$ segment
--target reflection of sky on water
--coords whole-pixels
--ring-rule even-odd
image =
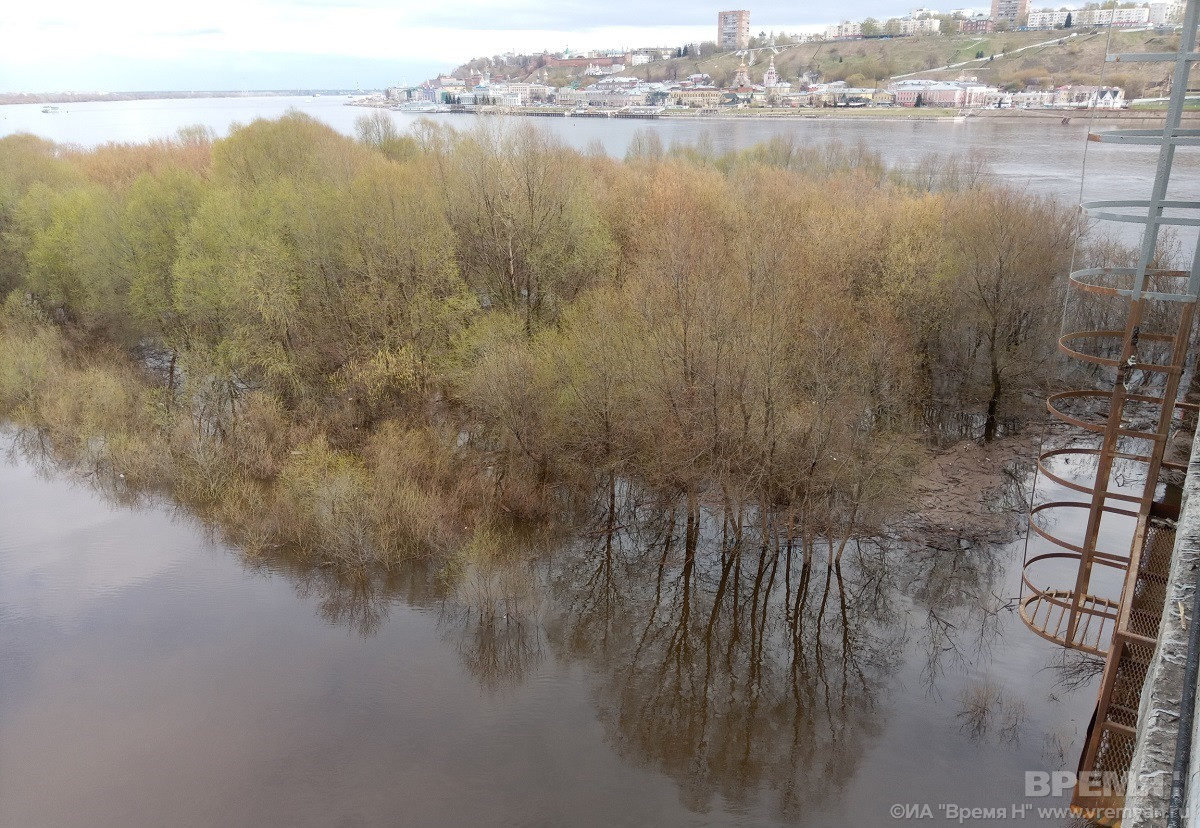
[[[791,567],[748,544],[741,555],[721,557],[712,520],[689,555],[681,515],[669,542],[663,520],[622,515],[615,535],[599,529],[544,559],[475,571],[456,599],[446,596],[429,573],[397,573],[390,583],[346,581],[294,561],[248,561],[160,507],[131,509],[105,504],[89,487],[39,475],[21,460],[0,466],[0,663],[0,825],[410,824],[771,825],[879,824],[893,801],[954,801],[996,806],[1020,799],[1025,770],[1069,767],[1093,701],[1090,685],[1073,693],[1056,686],[1055,648],[1024,630],[1013,610],[1021,543],[989,548],[940,539],[926,548],[865,546],[848,552],[841,574],[827,568],[820,549],[806,570],[797,549]]]
[[[62,480],[55,482],[54,491],[63,491],[72,508],[65,509],[53,498],[48,499],[42,481],[30,480],[30,468],[0,463],[0,524],[5,528],[0,534],[0,606],[19,617],[51,619],[57,624],[74,624],[95,605],[131,586],[150,580],[194,556],[197,537],[194,528],[180,529],[167,511],[148,512],[136,520],[87,493],[87,482],[80,478],[74,487]],[[48,523],[55,525],[53,534],[46,533]],[[88,548],[92,553],[80,556],[80,548]]]

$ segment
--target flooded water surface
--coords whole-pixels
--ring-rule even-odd
[[[829,568],[824,548],[763,553],[755,542],[734,544],[716,517],[696,526],[622,497],[567,540],[453,573],[418,567],[375,578],[348,578],[277,555],[254,558],[213,538],[203,525],[165,503],[126,503],[86,476],[33,460],[7,436],[0,447],[0,811],[2,826],[712,825],[889,826],[893,805],[928,804],[935,818],[921,824],[947,824],[945,806],[1063,805],[1062,800],[1024,798],[1025,772],[1073,767],[1096,692],[1085,665],[1063,670],[1060,650],[1027,632],[1014,611],[1023,544],[893,540],[852,545],[839,568]],[[1063,824],[1032,816],[1009,824]]]
[[[164,500],[135,495],[79,470],[57,468],[33,451],[37,444],[0,431],[0,828],[171,826],[882,826],[903,824],[893,813],[929,813],[919,824],[956,824],[955,807],[1022,808],[1021,816],[987,824],[1061,825],[1064,799],[1025,797],[1026,773],[1073,769],[1095,701],[1095,668],[1029,633],[1015,612],[1025,545],[1020,532],[980,540],[974,527],[853,542],[836,568],[826,547],[762,550],[757,541],[735,542],[720,515],[706,512],[699,522],[621,492],[570,534],[550,541],[502,543],[493,557],[351,577],[280,552],[250,555]],[[890,163],[909,164],[933,153],[982,152],[999,179],[1063,200],[1125,196],[1145,188],[1154,155],[1085,145],[1086,122],[1061,126],[983,119],[947,122],[637,122],[530,118],[574,146],[622,155],[637,129],[653,129],[666,143],[708,140],[721,152],[784,134],[808,144],[860,142]],[[0,135],[25,130],[84,145],[158,138],[198,121],[223,134],[234,124],[299,108],[348,133],[362,111],[339,100],[278,98],[76,104],[53,116],[35,107],[0,107]],[[1173,197],[1195,197],[1199,180],[1184,163]],[[474,119],[446,114],[438,119],[465,129]]]

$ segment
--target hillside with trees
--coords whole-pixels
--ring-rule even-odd
[[[1016,90],[1031,86],[1046,88],[1068,84],[1103,84],[1121,86],[1130,98],[1163,94],[1169,71],[1161,65],[1147,63],[1104,66],[1105,47],[1117,52],[1170,51],[1176,48],[1178,37],[1147,32],[1113,31],[1110,45],[1108,30],[1075,27],[1068,30],[1000,32],[988,35],[946,35],[887,38],[883,37],[777,46],[777,52],[761,49],[748,59],[752,75],[757,82],[772,55],[781,78],[796,83],[803,75],[827,82],[846,81],[853,86],[884,84],[892,76],[920,72],[922,77],[954,79],[965,73],[984,82]],[[688,46],[688,54],[624,69],[622,74],[650,81],[682,80],[695,73],[707,73],[718,86],[731,85],[743,56],[717,50],[715,42]],[[541,81],[558,87],[573,82],[591,83],[595,78],[582,78],[582,70],[549,67],[544,56],[495,57],[472,60],[454,71],[459,78],[473,71],[490,71],[498,77]],[[1063,41],[1023,51],[1015,50],[1055,40]],[[934,72],[938,67],[966,62],[964,66]],[[765,33],[765,39],[779,43],[783,38]]]

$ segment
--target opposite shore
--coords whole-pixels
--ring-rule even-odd
[[[602,110],[587,113],[586,117],[609,117],[684,120],[846,120],[889,121],[902,120],[958,122],[973,118],[1016,119],[1054,124],[1100,121],[1147,123],[1160,123],[1165,116],[1165,109],[1078,110],[1064,109],[1025,109],[910,107],[731,108],[717,110],[709,109],[665,110],[652,114],[633,114]],[[257,90],[253,91],[161,91],[102,93],[0,93],[0,106],[13,105],[203,99],[271,97],[352,97],[347,106],[393,109],[392,103],[347,90]],[[450,110],[459,114],[502,114],[539,117],[577,116],[571,109],[564,107],[480,107]],[[1184,112],[1184,121],[1200,121],[1200,110]]]
[[[959,122],[974,118],[1003,119],[1019,119],[1056,125],[1097,121],[1148,123],[1161,123],[1165,117],[1166,109],[1107,110],[1089,109],[1030,109],[895,107],[744,108],[700,109],[664,109],[655,112],[596,109],[581,111],[565,107],[519,107],[483,106],[479,107],[449,107],[438,111],[450,114],[507,115],[529,117],[572,117],[662,120],[794,120],[833,119],[877,121],[911,120],[924,121]],[[368,98],[358,98],[346,105],[400,111],[391,102]],[[1183,113],[1183,121],[1200,121],[1200,110]],[[421,114],[421,110],[413,110],[408,114]]]

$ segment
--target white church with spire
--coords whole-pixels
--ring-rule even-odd
[[[791,92],[791,84],[781,79],[776,69],[772,55],[769,66],[763,76],[763,87],[768,99],[773,98],[781,98]]]
[[[769,67],[763,77],[763,87],[773,87],[778,83],[779,79],[772,55]]]

